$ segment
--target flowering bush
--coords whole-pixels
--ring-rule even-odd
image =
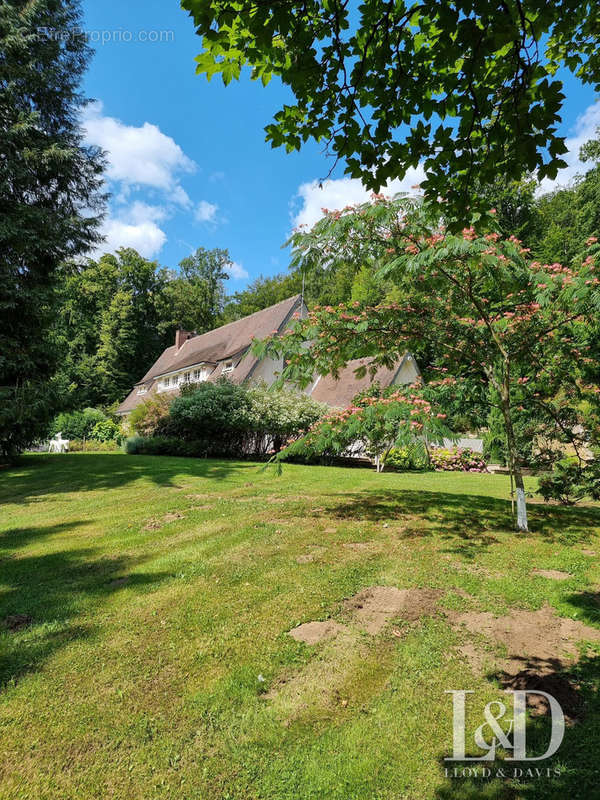
[[[132,414],[134,430],[142,436],[128,440],[126,452],[136,452],[199,456],[261,456],[279,451],[284,444],[302,435],[323,416],[327,407],[302,393],[259,385],[248,388],[224,380],[216,383],[208,382],[187,389],[174,398],[165,399],[160,395],[147,401]]]
[[[419,383],[401,389],[395,388],[393,392],[384,397],[367,396],[357,396],[351,405],[341,410],[332,410],[311,427],[307,435],[288,446],[281,454],[279,460],[297,456],[311,458],[345,454],[360,448],[368,455],[377,459],[389,451],[392,446],[407,446],[414,443],[417,436],[427,435],[435,439],[449,435],[445,422],[446,414],[436,410],[428,396],[429,390]]]
[[[433,448],[430,458],[432,467],[437,471],[457,471],[482,473],[487,471],[487,466],[484,458],[480,455],[468,449],[454,448]]]

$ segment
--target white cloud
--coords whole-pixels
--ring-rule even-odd
[[[167,240],[166,233],[153,221],[143,221],[136,224],[127,222],[121,219],[109,218],[102,227],[102,232],[105,237],[105,242],[98,247],[95,253],[90,255],[97,257],[106,252],[113,252],[121,247],[131,247],[138,251],[143,257],[150,258],[156,256]]]
[[[249,274],[245,268],[239,263],[234,261],[229,264],[225,269],[234,280],[241,280],[249,278]]]
[[[169,215],[167,209],[162,206],[151,205],[141,201],[135,201],[131,207],[124,213],[128,221],[134,224],[138,224],[149,221],[154,222],[160,222],[165,220]]]
[[[179,183],[179,174],[192,172],[196,169],[196,165],[173,139],[162,132],[157,125],[145,122],[140,126],[128,125],[115,118],[103,115],[102,103],[96,102],[86,108],[82,122],[87,143],[99,146],[107,152],[108,163],[106,173],[108,180],[119,182],[125,194],[131,187],[150,187],[167,193],[173,201],[185,206],[189,204],[189,198]]]
[[[372,192],[364,186],[359,179],[345,178],[324,181],[321,189],[318,180],[302,184],[298,190],[297,197],[301,202],[301,207],[292,214],[294,227],[304,225],[310,228],[323,216],[323,209],[338,210],[348,205],[360,204],[369,200]],[[382,194],[392,195],[401,192],[414,195],[418,193],[415,187],[425,179],[425,172],[420,165],[418,168],[410,168],[402,180],[394,179],[381,189]],[[293,203],[297,210],[297,202]]]
[[[596,130],[600,124],[600,100],[586,108],[586,110],[577,119],[572,130],[572,136],[568,137],[565,143],[569,152],[561,157],[567,162],[568,166],[558,172],[556,179],[552,180],[546,178],[541,181],[539,193],[546,193],[559,187],[568,185],[577,174],[583,173],[591,167],[579,161],[579,151],[582,145],[590,139],[595,138]]]
[[[195,212],[195,219],[200,222],[209,223],[215,223],[218,209],[218,205],[203,200],[198,203]]]

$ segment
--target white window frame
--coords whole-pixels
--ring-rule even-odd
[[[222,368],[222,374],[228,373],[232,372],[234,368],[233,364],[233,360],[229,360],[225,362]]]

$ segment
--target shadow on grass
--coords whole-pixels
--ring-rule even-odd
[[[329,496],[337,501],[326,510],[335,517],[346,520],[393,521],[406,522],[406,526],[399,534],[400,538],[421,538],[433,534],[461,540],[448,552],[456,552],[468,558],[474,558],[491,544],[498,542],[497,533],[514,533],[510,501],[491,497],[441,492],[405,490],[401,491],[366,491]],[[589,541],[595,527],[600,527],[600,508],[592,507],[567,508],[542,506],[538,504],[529,508],[531,534],[567,544],[580,544]]]
[[[80,453],[65,455],[49,455],[23,456],[15,467],[3,471],[0,486],[0,502],[34,502],[48,495],[70,492],[94,491],[122,487],[141,479],[146,479],[161,487],[177,486],[177,478],[188,476],[210,479],[219,481],[246,470],[256,470],[256,464],[235,461],[149,456],[128,456],[120,454],[93,454]]]
[[[97,558],[93,549],[83,549],[24,556],[17,552],[24,543],[23,536],[29,541],[77,526],[81,523],[73,523],[9,531],[3,535],[0,570],[0,689],[14,683],[25,674],[39,670],[45,661],[61,648],[74,641],[90,637],[95,634],[95,626],[86,621],[93,615],[94,608],[103,598],[125,587],[141,590],[171,577],[168,573],[148,573],[132,572],[144,559],[122,556]]]
[[[571,707],[571,722],[567,724],[562,743],[554,755],[539,761],[507,761],[498,759],[494,762],[473,762],[467,763],[440,761],[443,773],[447,768],[450,773],[436,795],[437,800],[474,800],[478,798],[501,800],[559,800],[582,798],[588,800],[600,797],[597,768],[597,763],[600,741],[600,656],[583,657],[579,663],[566,670],[560,668],[545,675],[543,679],[533,677],[515,688],[541,689],[555,695],[561,704],[567,706],[577,697],[576,711]],[[529,717],[526,730],[527,752],[531,755],[541,755],[547,750],[551,734],[551,721],[548,714]],[[507,718],[512,717],[510,697],[499,691],[498,699],[508,705]],[[489,778],[481,777],[482,766],[492,771]],[[470,776],[468,770],[479,769],[479,777]],[[491,732],[486,728],[484,735],[487,741],[491,741]],[[456,765],[458,777],[451,775]],[[467,771],[465,777],[460,774],[463,768]],[[532,665],[532,676],[538,665]],[[500,768],[505,775],[497,775]],[[484,720],[482,708],[480,716]]]
[[[596,652],[590,651],[575,664],[566,667],[558,658],[521,658],[522,668],[516,676],[500,672],[486,676],[500,685],[498,697],[508,707],[507,718],[511,717],[511,697],[503,694],[502,689],[515,690],[523,689],[545,691],[559,701],[567,722],[563,740],[557,752],[549,758],[538,761],[518,762],[497,760],[493,763],[473,762],[457,765],[459,770],[485,766],[491,770],[492,778],[449,777],[436,795],[437,800],[474,800],[481,797],[490,800],[569,800],[592,800],[600,797],[600,785],[598,779],[598,754],[600,750],[600,657]],[[551,734],[551,721],[547,701],[541,696],[532,695],[528,704],[537,715],[529,717],[526,731],[528,755],[541,755],[547,750]],[[600,593],[580,592],[571,595],[568,600],[582,622],[600,624],[598,612]],[[440,761],[442,770],[455,768],[454,762]],[[482,708],[479,721],[475,716],[475,727],[484,721]],[[499,769],[504,769],[505,777],[494,777]],[[448,751],[451,746],[452,733],[448,732]],[[489,728],[484,733],[489,743],[491,736]]]

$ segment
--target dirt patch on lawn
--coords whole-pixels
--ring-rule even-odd
[[[507,616],[495,617],[489,612],[458,612],[449,610],[445,612],[454,626],[462,626],[472,633],[481,634],[493,642],[506,648],[508,658],[503,665],[505,673],[515,675],[523,669],[523,661],[527,659],[534,660],[538,667],[545,662],[549,665],[547,672],[566,654],[571,663],[577,660],[579,652],[575,644],[580,640],[600,641],[600,631],[579,621],[557,616],[553,608],[547,605],[536,611],[515,609]]]
[[[368,542],[353,542],[343,543],[343,547],[349,550],[355,551],[359,551],[359,552],[368,550],[372,548],[374,542],[370,541]]]
[[[332,620],[325,621],[315,621],[302,624],[291,630],[288,634],[297,641],[312,645],[316,644],[323,641],[334,638],[340,634],[347,631],[346,627]]]
[[[443,592],[435,589],[399,589],[395,587],[383,586],[376,586],[366,588],[353,597],[346,601],[345,606],[359,626],[372,635],[379,633],[391,619],[399,617],[406,621],[413,622],[424,616],[431,615],[436,612],[438,601]]]
[[[109,587],[114,588],[118,588],[124,586],[129,582],[129,576],[123,576],[125,577],[120,577],[113,580],[109,582]]]
[[[583,548],[581,552],[585,555],[587,556],[591,556],[592,557],[597,555],[596,551],[593,550],[588,548]]]
[[[27,627],[33,623],[33,619],[30,615],[24,614],[13,614],[5,617],[2,621],[2,625],[8,630],[12,632],[17,632]]]
[[[157,530],[168,524],[177,520],[185,518],[185,515],[179,512],[167,512],[161,519],[157,518],[151,518],[144,527],[144,530]]]
[[[548,579],[557,580],[566,580],[574,576],[569,573],[557,570],[547,570],[535,568],[531,572],[532,575],[540,576]]]
[[[470,633],[485,636],[493,645],[503,647],[507,657],[498,657],[489,652],[486,659],[482,650],[471,640],[458,650],[469,662],[475,673],[480,673],[485,659],[494,662],[494,675],[505,689],[526,689],[546,691],[558,700],[568,721],[573,722],[581,715],[583,704],[576,687],[563,673],[579,660],[580,652],[576,643],[583,641],[600,642],[600,631],[576,620],[559,617],[553,608],[547,605],[536,611],[514,609],[507,616],[495,617],[490,612],[458,612],[449,610],[445,612],[454,628],[466,628]],[[533,714],[546,714],[549,706],[543,697],[533,695],[527,698]]]

